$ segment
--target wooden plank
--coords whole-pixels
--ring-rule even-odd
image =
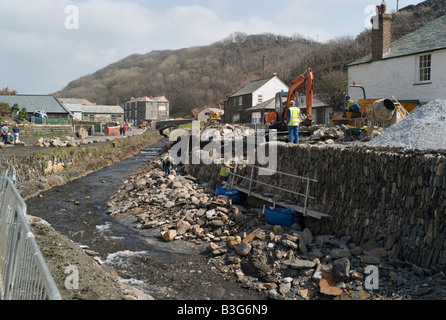
[[[248,189],[234,185],[234,189],[247,194],[274,204],[291,209],[304,214],[304,216],[309,216],[318,219],[320,219],[324,217],[329,218],[331,218],[331,216],[327,214],[315,210],[309,209],[307,207],[306,213],[305,215],[305,208],[301,206],[297,205],[289,204],[282,201],[277,201],[272,198],[264,196],[261,194],[256,192],[250,191]]]

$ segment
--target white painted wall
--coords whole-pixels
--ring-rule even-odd
[[[426,103],[433,100],[438,99],[446,100],[446,50],[431,52],[431,61],[432,65],[431,70],[431,82],[424,84],[418,84],[417,78],[418,72],[418,55],[414,55],[383,60],[372,63],[363,64],[348,67],[348,80],[350,84],[354,80],[357,85],[362,85],[366,91],[367,98],[392,98],[392,96],[399,100],[405,100],[418,99],[422,103]],[[359,89],[353,90],[349,94],[356,100],[362,98],[362,93]]]
[[[280,90],[288,91],[288,86],[281,80],[276,76],[277,77],[274,77],[260,88],[254,92],[253,91],[252,98],[252,106],[256,106],[258,103],[258,97],[259,95],[263,95],[263,102],[264,102],[273,98],[275,98],[276,93],[282,91]]]

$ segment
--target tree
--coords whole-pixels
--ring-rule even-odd
[[[9,88],[7,87],[0,90],[0,95],[16,95],[17,93],[17,91],[15,90],[9,90]]]
[[[18,115],[20,120],[21,120],[25,119],[28,115],[26,108],[22,108],[19,113]]]
[[[342,100],[344,91],[348,83],[348,79],[347,72],[342,70],[334,70],[324,74],[315,84],[315,90],[317,93],[317,97],[323,102],[331,106],[338,107],[342,106],[343,102]]]

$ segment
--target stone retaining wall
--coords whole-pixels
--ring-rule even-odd
[[[108,166],[116,162],[121,161],[137,153],[147,146],[161,139],[156,131],[148,131],[141,135],[137,135],[111,141],[78,147],[64,148],[53,148],[43,149],[41,153],[27,156],[10,154],[6,158],[0,157],[0,162],[4,161],[13,165],[16,170],[17,179],[20,183],[17,186],[20,193],[25,200],[53,187],[71,181]]]
[[[73,136],[73,129],[71,125],[25,125],[19,124],[20,131],[20,136],[33,136],[40,135],[44,136],[55,135],[64,135]],[[10,128],[11,133],[13,128]]]
[[[317,220],[309,217],[305,218],[305,225],[316,234],[332,234],[337,236],[350,235],[355,243],[361,244],[371,240],[379,242],[389,252],[389,257],[411,262],[421,267],[428,268],[435,266],[442,270],[446,270],[446,238],[444,234],[446,221],[446,158],[445,153],[374,149],[359,147],[347,147],[339,145],[323,146],[297,145],[278,143],[278,166],[277,170],[316,179],[318,183],[311,185],[311,193],[316,199],[310,202],[312,208],[331,215],[332,219]],[[218,179],[219,165],[187,165],[186,170],[201,179],[215,184]],[[271,185],[277,185],[284,189],[302,192],[305,187],[288,177],[279,178],[277,174],[272,176],[261,176],[261,180]],[[260,192],[273,192],[268,186],[257,186]],[[249,177],[250,169],[246,167],[240,172]],[[290,197],[282,192],[284,198]]]

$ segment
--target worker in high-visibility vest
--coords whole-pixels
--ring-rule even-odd
[[[230,169],[234,169],[232,168],[234,167],[230,166],[229,162],[225,161],[222,157],[221,162],[220,172],[219,181],[218,185],[219,184],[220,186],[223,181],[228,181],[229,173],[230,173]]]
[[[350,96],[346,96],[346,98],[347,110],[359,114],[361,113],[358,105]]]
[[[289,142],[298,144],[299,142],[299,125],[301,121],[301,115],[300,108],[296,107],[294,101],[290,101],[290,107],[287,112],[287,122],[289,134]]]

